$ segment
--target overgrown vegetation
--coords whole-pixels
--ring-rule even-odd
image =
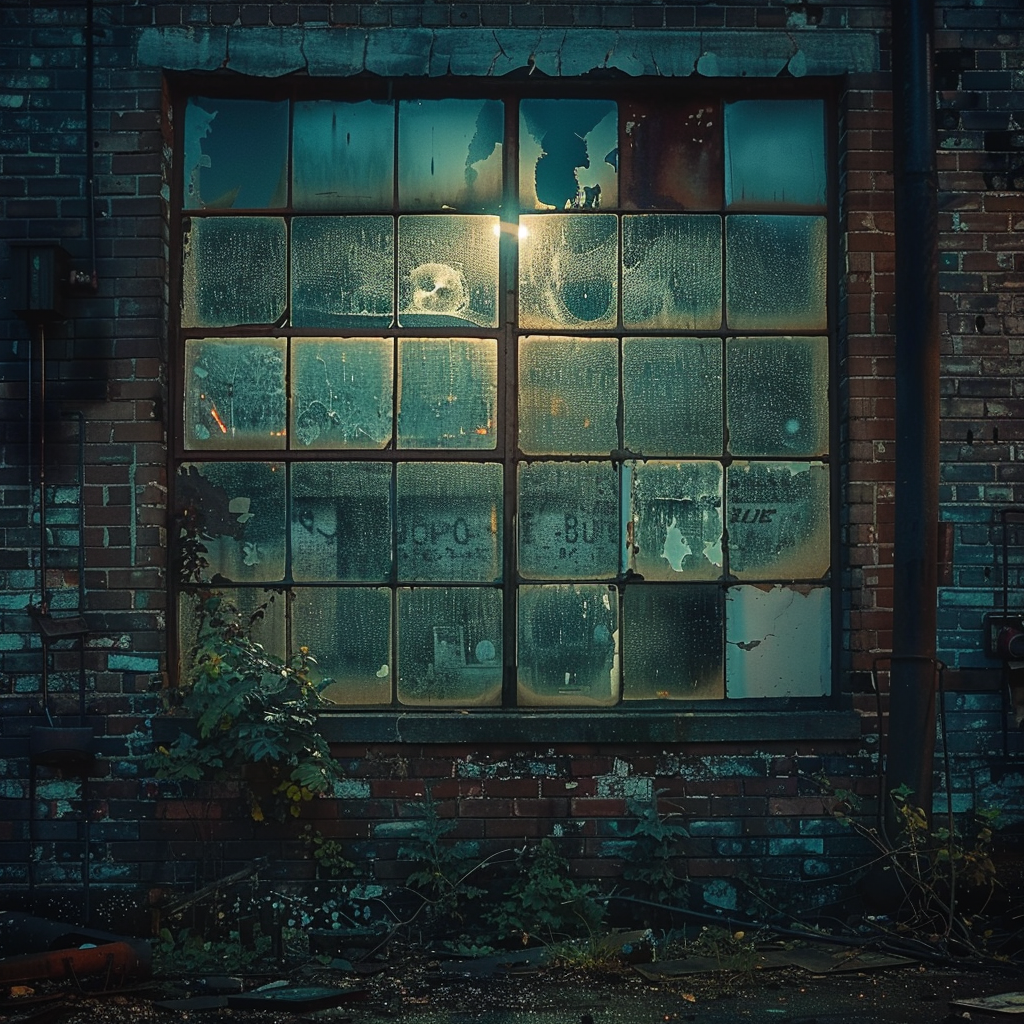
[[[689,838],[689,832],[681,822],[681,815],[677,810],[662,814],[659,804],[660,791],[655,791],[648,802],[635,799],[627,800],[627,810],[637,819],[629,838],[632,843],[631,853],[623,871],[623,878],[644,898],[660,903],[678,903],[685,894],[685,877],[678,875],[675,866],[681,858],[683,841]]]

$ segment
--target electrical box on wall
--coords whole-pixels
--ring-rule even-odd
[[[1009,661],[1024,661],[1024,618],[1019,614],[1008,613],[1005,615],[997,613],[989,613],[984,616],[985,652],[987,657]]]
[[[65,303],[70,277],[70,256],[62,247],[54,243],[10,243],[12,265],[11,306],[16,315],[28,322],[39,322],[57,320],[64,318]]]

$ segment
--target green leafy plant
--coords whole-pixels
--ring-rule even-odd
[[[272,944],[269,936],[257,935],[253,945],[243,945],[237,932],[230,933],[227,940],[209,940],[199,933],[187,928],[180,929],[176,934],[167,928],[162,928],[153,946],[154,974],[171,975],[232,972],[252,965],[270,952]]]
[[[355,871],[356,865],[346,856],[343,845],[335,839],[327,837],[307,824],[303,831],[302,838],[319,870],[321,876],[331,878],[340,877]]]
[[[677,874],[674,865],[682,854],[681,843],[689,837],[689,833],[679,819],[679,811],[662,813],[659,804],[660,791],[655,791],[648,802],[633,798],[627,801],[627,811],[638,820],[629,835],[632,845],[628,861],[623,870],[623,878],[638,890],[646,898],[656,902],[678,901],[685,879]]]

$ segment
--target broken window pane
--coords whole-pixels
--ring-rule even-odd
[[[346,102],[321,100],[295,102],[294,109],[292,172],[294,208],[301,210],[372,210],[391,209],[393,202],[394,160],[394,107],[392,103],[374,101]]]
[[[583,585],[521,586],[518,593],[518,703],[522,706],[555,706],[610,705],[617,701],[619,688],[618,595],[614,588],[597,584]]]
[[[386,582],[390,574],[392,560],[390,500],[391,468],[389,464],[369,462],[305,462],[293,464],[291,474],[291,508],[292,578],[300,582],[329,581]]]
[[[309,338],[292,340],[292,446],[331,449],[361,448],[382,449],[391,438],[393,407],[393,340],[384,338],[330,339]]]
[[[502,467],[498,464],[460,463],[403,463],[397,469],[397,546],[399,577],[402,581],[490,582],[500,580],[502,571]]]
[[[438,327],[468,325],[495,328],[498,324],[497,300],[498,284],[499,221],[496,216],[404,216],[399,219],[399,301],[401,325],[405,327]]]
[[[731,698],[768,697],[815,697],[827,695],[831,690],[831,618],[829,589],[822,587],[763,587],[741,586],[728,589],[726,596],[726,695]]]
[[[185,207],[191,209],[251,209],[285,207],[287,200],[286,160],[287,156],[288,102],[196,97],[188,100],[185,115],[183,164]]]
[[[741,579],[787,578],[804,579],[824,577],[828,573],[830,562],[829,509],[829,467],[820,463],[759,463],[733,462],[727,472],[727,502],[729,571]]]
[[[709,456],[722,454],[724,440],[722,418],[722,364],[721,343],[718,339],[668,338],[624,338],[623,343],[623,370],[624,444],[630,451],[646,455]]]
[[[520,464],[518,472],[519,495],[519,570],[523,576],[536,579],[603,579],[613,577],[619,572],[620,522],[618,478],[612,463],[598,462],[573,463],[536,462]]]
[[[721,219],[712,215],[635,215],[623,217],[622,316],[625,328],[704,330],[717,330],[721,325],[722,286],[721,281]]]
[[[520,204],[523,209],[595,209],[618,206],[618,151],[617,106],[612,100],[526,99],[520,103]]]
[[[285,339],[202,339],[185,341],[185,447],[189,449],[275,449],[285,447]]]
[[[632,547],[630,564],[634,571],[650,580],[711,580],[720,578],[723,570],[722,466],[716,462],[679,462],[652,461],[632,464]]]
[[[291,320],[295,326],[310,327],[354,326],[388,328],[393,320],[394,243],[392,218],[387,216],[356,216],[352,217],[295,217],[292,223],[291,281],[292,297]]]
[[[824,217],[784,216],[731,216],[726,219],[726,315],[729,326],[734,329],[820,330],[826,328],[827,223]]]
[[[502,204],[502,148],[504,132],[504,107],[501,101],[472,99],[405,100],[399,104],[399,203],[402,210],[455,210],[477,212],[496,212]]]
[[[724,697],[723,648],[722,641],[723,611],[719,588],[706,586],[634,585],[627,588],[623,601],[623,699],[628,700],[689,700],[718,699]]]
[[[613,215],[570,214],[558,216],[529,215],[521,217],[519,253],[519,323],[523,328],[560,329],[587,328],[614,328],[617,322],[618,243],[617,218]]]
[[[828,450],[828,346],[826,338],[791,338],[744,338],[727,340],[728,395],[727,412],[730,451],[735,455],[800,456],[825,455]]]
[[[519,340],[519,433],[521,450],[533,454],[606,454],[619,447],[616,418],[618,402],[618,345],[615,339],[528,337]]]
[[[277,217],[192,218],[184,238],[182,314],[182,327],[220,327],[251,324],[275,324],[284,316],[286,301],[286,233],[284,219]]]
[[[386,704],[391,702],[391,595],[388,589],[354,588],[300,588],[293,588],[291,607],[291,633],[293,650],[305,645],[317,664],[311,666],[310,679],[323,686],[320,693],[329,702],[342,705]]]
[[[401,704],[440,706],[491,706],[500,704],[502,681],[502,594],[498,588],[440,588],[399,589],[398,594],[398,697]]]
[[[399,339],[399,387],[398,442],[400,448],[447,448],[492,449],[496,446],[497,344],[494,339],[437,339]]]

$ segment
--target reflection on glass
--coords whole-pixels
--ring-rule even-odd
[[[619,669],[618,595],[615,589],[600,584],[528,586],[518,588],[518,705],[523,706],[552,706],[611,705],[618,700]]]

